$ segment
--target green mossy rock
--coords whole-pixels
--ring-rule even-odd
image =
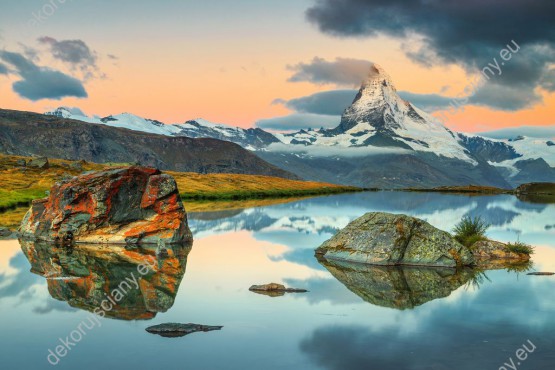
[[[398,215],[380,212],[368,213],[352,222],[316,250],[316,254],[325,258],[377,265],[405,265],[451,267],[474,265],[475,260],[470,250],[458,242],[448,233],[434,227],[425,221],[405,215]]]

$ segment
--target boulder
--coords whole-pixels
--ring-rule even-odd
[[[49,162],[47,157],[37,157],[39,158],[34,158],[30,160],[27,164],[27,167],[34,168],[44,169],[48,169],[49,167]]]
[[[316,254],[327,259],[333,259],[378,265],[410,265],[450,267],[473,265],[476,261],[469,249],[458,242],[448,233],[438,229],[424,221],[413,217],[379,212],[368,213],[352,222],[333,237],[324,243],[316,250]]]
[[[491,260],[523,261],[527,261],[530,260],[530,255],[521,253],[517,253],[513,252],[508,249],[506,244],[497,241],[487,240],[483,240],[477,242],[470,247],[475,258],[479,261],[485,262]]]
[[[69,168],[76,171],[83,171],[83,164],[87,162],[83,161],[80,161],[78,162],[73,162],[69,164]]]
[[[153,168],[131,166],[96,172],[90,172],[58,182],[52,187],[48,198],[33,201],[31,208],[23,219],[19,232],[22,237],[45,241],[102,244],[157,244],[161,240],[166,244],[182,243],[193,239],[187,223],[187,217],[174,178]]]

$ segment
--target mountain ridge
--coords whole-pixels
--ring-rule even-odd
[[[352,104],[346,108],[338,125],[333,129],[303,130],[291,133],[271,133],[258,128],[246,129],[213,123],[200,119],[170,125],[128,114],[124,114],[102,118],[79,117],[63,108],[46,114],[66,116],[83,121],[142,131],[149,131],[167,136],[208,137],[233,142],[251,151],[276,166],[311,180],[328,181],[354,186],[395,188],[404,187],[427,187],[465,185],[472,184],[510,188],[526,182],[543,181],[555,181],[555,145],[554,140],[522,137],[504,140],[487,138],[482,136],[454,132],[433,117],[399,96],[391,78],[381,66],[373,65],[367,78],[362,84]],[[382,163],[388,163],[391,171],[381,167]]]
[[[251,152],[234,143],[208,138],[173,137],[102,125],[34,113],[0,109],[0,151],[5,154],[21,155],[25,156],[36,155],[73,160],[84,160],[99,163],[137,163],[158,168],[162,170],[171,170],[183,172],[211,173],[228,173],[266,175],[291,179],[299,179],[296,175],[267,163]]]

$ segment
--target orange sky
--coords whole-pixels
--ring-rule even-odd
[[[138,18],[144,12],[152,12],[148,4],[143,4],[144,9],[127,9],[118,15],[118,5],[108,14],[92,23],[75,20],[70,16],[82,13],[89,4],[67,3],[39,27],[21,29],[22,20],[41,2],[27,0],[22,2],[21,9],[8,9],[0,19],[2,26],[0,48],[21,52],[21,44],[38,48],[36,38],[47,35],[59,39],[83,39],[98,55],[98,69],[108,76],[104,79],[94,78],[84,82],[89,97],[85,99],[69,98],[33,102],[22,98],[12,91],[11,84],[19,78],[13,75],[8,78],[0,75],[0,107],[41,112],[61,105],[78,107],[88,114],[106,115],[127,112],[169,123],[176,123],[198,118],[250,128],[259,119],[291,114],[288,109],[271,103],[277,98],[290,99],[339,88],[333,85],[320,86],[305,82],[298,83],[286,82],[292,73],[286,66],[312,60],[316,56],[329,60],[339,57],[371,60],[381,65],[392,77],[398,90],[420,93],[440,93],[445,86],[450,86],[447,95],[454,96],[467,86],[469,76],[458,66],[425,68],[407,59],[401,49],[401,41],[385,37],[344,39],[325,36],[305,21],[303,11],[311,1],[303,0],[295,3],[288,0],[268,14],[268,9],[251,2],[252,13],[247,16],[239,10],[231,10],[237,18],[227,19],[225,14],[214,15],[200,5],[191,5],[188,23],[170,15]],[[545,96],[544,104],[518,112],[502,112],[484,108],[468,107],[462,112],[449,116],[448,126],[460,131],[471,132],[521,125],[554,125],[555,97]],[[63,64],[43,55],[37,64],[76,74]],[[277,27],[271,20],[287,19],[287,27]],[[109,60],[108,54],[117,54],[118,61]]]

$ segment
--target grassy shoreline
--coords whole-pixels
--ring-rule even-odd
[[[346,188],[339,187],[341,188],[329,188],[298,190],[278,190],[256,191],[239,191],[225,192],[203,193],[181,193],[181,199],[186,200],[200,201],[207,200],[213,201],[246,200],[269,199],[289,198],[337,194],[362,191],[362,189],[344,187]]]
[[[364,190],[359,188],[311,181],[301,181],[257,175],[221,174],[205,174],[164,171],[174,177],[181,192],[182,200],[209,200],[216,201],[298,197],[337,194]],[[99,170],[117,167],[123,164],[99,164],[80,161],[70,161],[55,159],[49,159],[49,168],[42,168],[23,167],[20,163],[23,159],[27,162],[33,158],[28,157],[0,155],[0,213],[22,207],[29,206],[34,199],[44,198],[54,183],[60,180],[65,176],[75,176],[85,171]]]

